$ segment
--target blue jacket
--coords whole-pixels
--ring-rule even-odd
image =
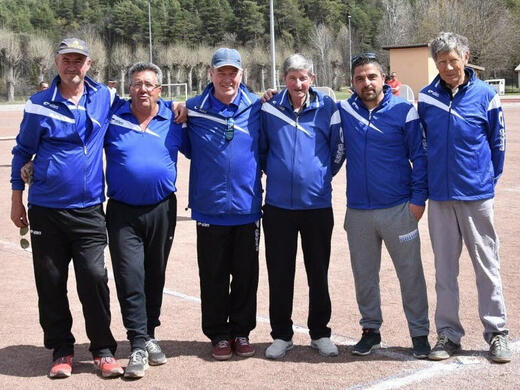
[[[260,175],[258,145],[259,139],[261,102],[258,97],[243,85],[239,87],[240,98],[238,108],[229,118],[222,116],[210,103],[209,94],[213,93],[213,85],[211,82],[200,95],[186,101],[188,112],[188,137],[190,144],[187,156],[191,158],[190,175],[189,206],[192,210],[192,217],[198,221],[212,224],[237,225],[254,222],[260,218],[262,194]],[[233,121],[233,138],[229,141],[224,137],[230,121]]]
[[[427,146],[429,188],[430,198],[437,201],[460,200],[469,201],[494,197],[494,187],[503,170],[505,151],[505,123],[501,104],[498,95],[490,86],[477,78],[472,69],[466,68],[465,70],[469,76],[469,81],[460,87],[454,97],[451,91],[438,76],[420,92],[418,102],[419,114],[426,132]]]
[[[36,93],[26,102],[23,118],[13,151],[11,181],[13,190],[24,190],[24,184],[20,176],[20,168],[34,156],[34,181],[29,190],[28,200],[29,204],[52,208],[83,208],[104,202],[104,185],[102,155],[103,143],[110,114],[111,96],[107,87],[94,81],[87,76],[85,82],[86,103],[85,108],[88,121],[92,121],[92,131],[84,142],[76,127],[75,117],[66,101],[60,95],[57,86],[59,75],[53,81],[49,89]]]
[[[331,98],[310,88],[309,101],[298,114],[294,112],[287,89],[283,90],[270,101],[262,105],[262,128],[260,140],[260,152],[262,168],[267,175],[266,203],[273,206],[293,210],[311,209],[331,207],[332,177],[340,168],[342,160],[342,148],[339,154],[341,132],[340,119],[335,103]]]
[[[370,113],[356,93],[347,100],[338,103],[344,135],[347,171],[347,207],[357,209],[378,209],[391,207],[408,201],[413,204],[423,206],[427,197],[427,160],[423,142],[423,132],[416,109],[404,99],[395,96],[386,84],[383,88],[384,97],[380,104]]]
[[[131,110],[131,101],[121,101],[111,118],[105,139],[107,194],[110,198],[127,204],[136,206],[157,204],[176,190],[175,184],[177,175],[177,161],[178,151],[186,142],[183,138],[185,133],[181,125],[173,123],[173,114],[170,108],[170,102],[158,100],[159,110],[156,116],[149,123],[143,132]]]

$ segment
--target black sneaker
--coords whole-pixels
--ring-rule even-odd
[[[436,344],[427,357],[431,360],[443,360],[447,359],[454,354],[460,352],[462,346],[453,342],[448,339],[447,336],[440,334],[438,340]]]
[[[363,330],[362,339],[355,345],[351,354],[364,356],[370,354],[373,349],[380,348],[381,338],[381,334],[373,329],[367,328]]]
[[[160,346],[157,339],[151,339],[146,342],[145,347],[148,354],[148,360],[149,364],[153,366],[165,364],[168,361]]]
[[[413,356],[418,359],[423,359],[427,358],[431,351],[431,348],[427,336],[419,336],[415,337],[412,337],[412,342],[413,346],[412,348]]]
[[[146,350],[137,349],[131,353],[129,359],[128,364],[125,370],[124,375],[125,378],[131,378],[135,379],[144,377],[145,371],[148,367],[148,358]]]
[[[512,353],[508,346],[507,337],[501,334],[496,334],[492,339],[490,343],[490,349],[489,351],[490,357],[494,362],[501,363],[506,363],[511,361]]]

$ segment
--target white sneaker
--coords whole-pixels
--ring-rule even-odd
[[[280,339],[275,339],[273,343],[265,350],[265,354],[266,358],[271,359],[277,359],[281,358],[285,356],[287,352],[293,348],[293,343],[291,339],[291,341],[287,341]]]
[[[318,350],[319,354],[323,356],[328,357],[338,356],[338,350],[337,346],[333,343],[329,337],[322,337],[322,338],[315,340],[311,340],[311,347]]]

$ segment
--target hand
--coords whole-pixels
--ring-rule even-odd
[[[267,89],[261,99],[262,103],[269,101],[279,92],[275,89]]]
[[[174,102],[172,106],[172,110],[174,114],[175,120],[174,118],[174,123],[181,124],[186,122],[188,117],[187,113],[187,109],[185,105],[185,103],[179,102]]]
[[[33,166],[33,162],[29,161],[22,167],[20,171],[21,177],[24,182],[29,185],[31,185],[33,181],[33,175],[34,171]]]
[[[13,190],[12,196],[11,215],[11,220],[13,221],[14,225],[20,228],[24,226],[28,226],[28,222],[25,208],[23,204],[22,197],[22,190]]]
[[[411,212],[417,220],[418,221],[420,220],[424,212],[425,208],[425,206],[420,206],[410,203],[409,206]]]

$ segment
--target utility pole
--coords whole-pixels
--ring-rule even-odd
[[[276,67],[275,50],[275,46],[274,23],[274,11],[273,0],[270,0],[270,32],[271,46],[272,78],[272,88],[277,89]]]
[[[149,32],[149,62],[152,63],[152,38],[151,19],[151,7],[150,0],[148,2],[148,14]]]
[[[351,36],[351,15],[348,15],[348,21],[349,39],[349,63],[350,79],[352,81],[352,55]],[[351,84],[351,82],[350,80],[350,84]]]

